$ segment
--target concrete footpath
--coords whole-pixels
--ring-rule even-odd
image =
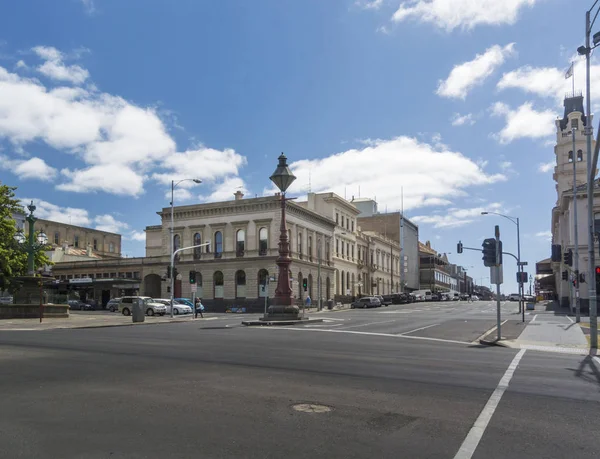
[[[503,340],[500,344],[514,348],[584,355],[589,354],[589,344],[580,326],[568,315],[554,304],[550,303],[538,303],[535,308],[540,311],[532,311],[532,318],[523,331],[516,339]]]
[[[116,313],[103,312],[79,312],[71,313],[69,318],[63,318],[43,319],[42,323],[37,319],[10,319],[0,321],[0,332],[5,331],[25,331],[59,329],[88,328],[115,327],[120,326],[140,326],[157,324],[213,320],[218,317],[208,317],[195,319],[192,315],[175,316],[172,320],[170,316],[157,316],[145,317],[145,321],[140,323],[133,323],[131,316],[126,316]]]

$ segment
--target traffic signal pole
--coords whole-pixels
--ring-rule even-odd
[[[501,281],[497,280],[496,287],[496,291],[497,299],[496,297],[497,307],[497,341],[501,340],[501,313],[500,290],[500,282]],[[501,265],[500,265],[502,253],[500,242],[499,226],[496,225],[495,228],[496,252],[496,269],[501,270]]]

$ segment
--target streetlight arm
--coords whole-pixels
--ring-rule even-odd
[[[518,218],[509,216],[495,212],[487,211],[481,213],[482,215],[491,214],[497,215],[505,218],[509,220],[515,224],[517,224]]]

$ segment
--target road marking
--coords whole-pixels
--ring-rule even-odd
[[[467,345],[472,343],[461,341],[452,340],[406,335],[408,336],[387,333],[365,332],[341,329],[331,330],[333,329],[304,328],[287,328],[286,326],[285,330],[304,331],[320,332],[339,333],[375,336],[398,338],[422,340],[440,342],[456,344]],[[257,327],[254,329],[273,330],[283,330],[276,327]]]
[[[381,314],[409,314],[415,312],[410,310],[408,311],[384,311],[378,312]]]
[[[366,326],[378,324],[391,323],[397,321],[395,320],[387,320],[389,321],[385,321],[370,323],[362,324],[351,326],[345,327],[344,330],[346,329],[363,327]]]
[[[324,316],[323,320],[326,321],[346,321],[346,319],[334,318],[325,318]]]
[[[454,459],[470,459],[473,455],[494,413],[498,406],[500,401],[510,382],[519,363],[526,351],[525,349],[521,349],[517,354],[512,361],[477,419],[462,444]]]
[[[596,356],[593,357],[593,358],[596,362],[600,368],[600,358]]]
[[[407,334],[422,330],[424,330],[435,326],[439,326],[441,324],[434,324],[432,325],[431,325],[419,328],[406,332],[400,333],[400,335],[407,335]]]
[[[574,322],[567,314],[566,318],[572,323],[574,323]]]
[[[536,318],[537,320],[538,314],[535,314],[533,318],[530,322],[531,323],[535,322]]]

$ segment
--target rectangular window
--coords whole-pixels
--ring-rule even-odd
[[[109,245],[109,251],[110,253],[114,253],[115,249],[114,243],[110,242]]]
[[[339,223],[339,215],[337,212],[335,217],[336,225],[340,224]]]
[[[65,277],[67,277],[67,279],[72,279],[73,277],[73,275],[69,274]]]
[[[344,217],[342,214],[341,221],[341,226],[344,227]]]
[[[74,277],[75,279],[79,279],[80,278],[80,274],[75,274]]]
[[[75,248],[79,248],[79,237],[80,236],[76,235],[74,237],[74,246]]]
[[[106,272],[102,274],[103,279],[104,278],[109,278],[109,276],[110,278],[109,273],[106,273]]]
[[[94,275],[92,274],[88,274],[87,277],[93,279],[94,277]]]
[[[352,260],[354,260],[354,245],[352,245],[351,250]]]
[[[336,257],[339,257],[339,239],[336,239]]]
[[[313,256],[312,249],[312,237],[308,237],[308,255],[309,261],[312,261],[312,254]]]
[[[110,274],[110,278],[116,278],[117,276],[115,272],[111,273]]]
[[[354,220],[352,220],[351,223],[351,231],[354,232]]]
[[[341,254],[343,258],[344,255],[344,243],[342,240],[341,245]]]
[[[127,272],[125,277],[130,279],[134,276],[132,276],[132,272]]]
[[[97,239],[93,239],[93,250],[95,251],[99,250],[97,248]]]
[[[348,259],[350,256],[350,244],[348,243],[346,243],[346,252]]]
[[[55,232],[54,235],[54,243],[55,245],[59,245],[60,243],[60,237],[59,232]]]
[[[136,279],[140,279],[140,272],[133,272],[133,278]]]

